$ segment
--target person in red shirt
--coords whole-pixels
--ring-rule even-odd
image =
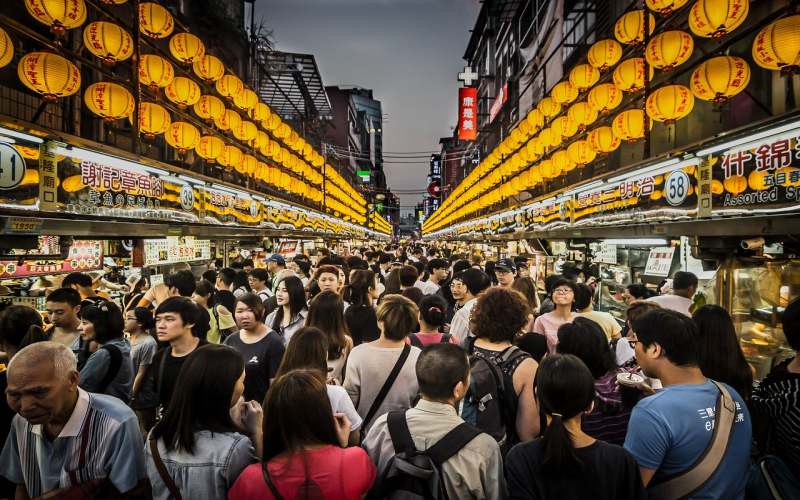
[[[332,415],[325,384],[313,370],[299,369],[288,372],[275,380],[268,392],[265,403],[264,433],[264,463],[247,466],[228,493],[228,500],[296,498],[323,498],[333,500],[360,499],[371,487],[376,477],[376,468],[365,451],[359,447],[347,447],[351,423],[344,414],[339,413]]]
[[[419,309],[418,320],[420,332],[410,334],[406,339],[406,342],[417,347],[422,348],[430,344],[437,343],[448,343],[458,344],[457,340],[447,333],[442,333],[438,330],[445,325],[446,318],[447,304],[443,297],[435,294],[424,296],[418,305]]]

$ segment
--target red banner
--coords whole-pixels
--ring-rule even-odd
[[[68,258],[63,260],[48,261],[26,260],[24,255],[20,255],[20,261],[0,261],[0,278],[22,278],[52,274],[58,274],[69,273],[74,271],[83,272],[102,269],[103,258],[102,253],[102,241],[78,240],[71,246]]]
[[[459,140],[474,141],[477,135],[478,113],[478,105],[477,88],[473,87],[464,87],[459,89],[459,119],[458,124],[459,136]]]

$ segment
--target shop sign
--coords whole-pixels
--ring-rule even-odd
[[[39,174],[39,209],[44,212],[53,212],[57,210],[58,192],[59,181],[58,174],[58,161],[56,156],[51,152],[54,147],[51,143],[43,143],[40,147]]]
[[[164,239],[148,240],[144,240],[144,266],[151,266],[170,264],[202,260],[209,260],[211,256],[210,240],[200,240],[188,236],[186,237],[168,237]]]
[[[495,98],[493,103],[490,109],[490,121],[493,121],[499,113],[503,106],[508,100],[508,85],[506,82],[501,88],[499,92]]]
[[[5,219],[2,228],[2,234],[25,235],[33,235],[40,234],[44,222],[40,219],[10,217],[10,218]]]
[[[23,181],[26,170],[25,161],[22,155],[13,147],[9,144],[4,143],[0,143],[0,190],[8,190],[16,188]]]
[[[712,193],[712,162],[708,161],[702,161],[698,167],[698,185],[697,189],[698,193],[698,209],[697,216],[704,218],[710,217],[712,214],[712,204],[713,200]]]
[[[278,253],[285,256],[291,256],[296,254],[298,246],[298,240],[285,240],[280,243],[278,250]]]
[[[205,189],[205,207],[206,213],[223,223],[231,223],[247,225],[258,225],[261,221],[261,203],[249,197],[238,196],[232,193],[210,189]]]
[[[659,277],[668,277],[672,264],[675,251],[675,247],[658,247],[651,249],[648,258],[644,272],[644,275]]]
[[[0,278],[21,278],[53,274],[60,274],[74,272],[85,272],[102,269],[102,242],[91,240],[78,240],[73,243],[66,259],[57,261],[25,261],[22,255],[19,260],[9,261],[0,261]]]
[[[459,140],[474,141],[477,136],[478,114],[478,105],[477,88],[473,87],[464,87],[459,89],[459,106],[458,110],[459,116],[458,122]]]

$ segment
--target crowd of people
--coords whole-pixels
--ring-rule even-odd
[[[555,273],[536,283],[523,256],[486,262],[476,255],[462,255],[434,246],[363,248],[343,257],[322,248],[315,256],[296,255],[290,262],[277,253],[258,266],[248,258],[197,276],[188,268],[175,271],[150,288],[145,277],[129,280],[128,293],[118,302],[96,290],[92,278],[75,272],[46,297],[46,320],[33,308],[15,304],[0,312],[0,348],[8,360],[0,379],[7,400],[0,402],[0,433],[6,437],[0,458],[0,498],[310,499],[353,498],[727,499],[797,497],[800,466],[800,357],[783,360],[759,383],[739,346],[731,315],[723,308],[691,301],[699,283],[693,273],[677,272],[668,294],[654,295],[645,285],[629,285],[624,295],[628,307],[624,325],[608,313],[595,310],[595,283],[589,274]],[[782,313],[783,332],[792,349],[800,349],[800,299],[794,299]]]

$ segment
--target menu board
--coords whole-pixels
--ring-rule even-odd
[[[192,261],[211,260],[211,246],[209,240],[200,240],[187,236],[185,237],[169,237],[162,239],[144,240],[144,266],[152,266],[172,264]]]
[[[68,258],[61,260],[40,260],[26,261],[21,255],[20,260],[0,261],[0,278],[21,278],[53,274],[76,272],[85,272],[102,269],[102,242],[93,240],[76,240],[69,249]]]
[[[643,275],[659,277],[668,277],[671,268],[675,253],[675,247],[659,247],[651,249],[648,258]]]

